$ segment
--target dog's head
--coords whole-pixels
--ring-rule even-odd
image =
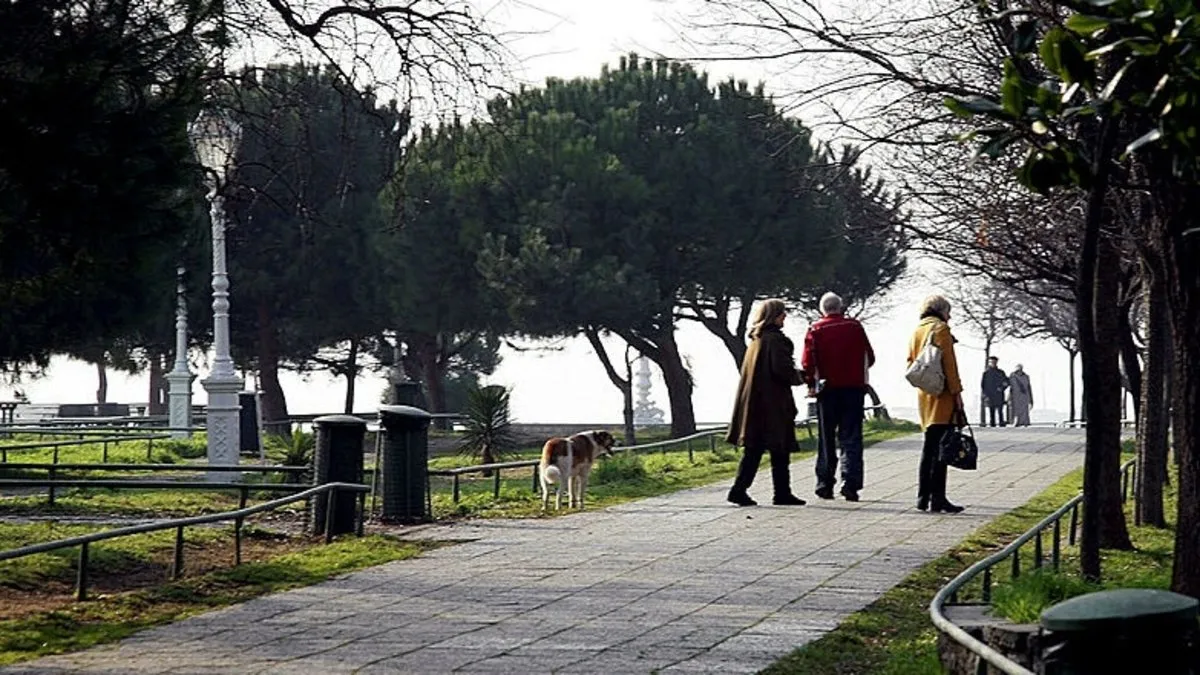
[[[616,442],[614,437],[610,432],[600,430],[590,432],[591,437],[594,442],[601,450],[600,454],[603,456],[610,456],[613,454],[612,450]]]

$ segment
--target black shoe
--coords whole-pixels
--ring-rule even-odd
[[[815,491],[816,496],[822,499],[829,500],[833,500],[833,491],[832,487],[818,487]]]
[[[942,501],[931,504],[930,511],[935,513],[939,512],[946,513],[958,513],[963,511],[964,507],[952,503],[946,500],[942,500]]]
[[[842,490],[841,493],[845,500],[851,502],[859,502],[859,497],[858,492],[853,490]]]
[[[739,506],[756,506],[757,502],[750,497],[747,493],[732,491],[727,496],[728,501]]]
[[[927,511],[929,506],[929,496],[919,496],[917,503],[917,509],[921,511]]]
[[[788,494],[784,496],[778,496],[773,499],[773,505],[790,506],[801,506],[806,504],[806,501],[792,494]]]

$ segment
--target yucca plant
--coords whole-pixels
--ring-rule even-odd
[[[466,455],[477,456],[482,464],[494,463],[517,446],[517,438],[512,425],[510,406],[510,393],[507,388],[497,385],[469,389],[462,423],[464,427],[463,439],[459,445],[459,452]],[[483,474],[489,477],[492,472],[488,471]]]
[[[290,436],[267,435],[267,454],[273,460],[283,465],[290,466],[308,466],[311,470],[303,474],[285,474],[285,482],[310,482],[312,478],[311,474],[316,440],[315,434],[297,430]]]

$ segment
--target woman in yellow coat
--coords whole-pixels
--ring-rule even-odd
[[[948,325],[951,309],[949,301],[941,295],[931,295],[921,303],[920,322],[910,341],[908,363],[912,364],[923,348],[927,338],[932,332],[932,343],[941,349],[943,370],[945,375],[945,389],[935,396],[918,389],[918,405],[924,440],[919,472],[918,509],[949,513],[960,513],[964,508],[950,502],[946,497],[947,466],[938,459],[940,441],[945,433],[954,428],[957,417],[963,415],[962,389],[954,348],[955,340]]]

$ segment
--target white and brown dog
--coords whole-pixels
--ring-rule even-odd
[[[571,507],[583,508],[589,473],[600,456],[611,456],[615,439],[611,433],[599,430],[579,433],[567,438],[556,437],[547,441],[543,448],[539,471],[542,491],[543,511],[548,509],[551,485],[556,485],[556,509],[560,509],[564,482]]]

